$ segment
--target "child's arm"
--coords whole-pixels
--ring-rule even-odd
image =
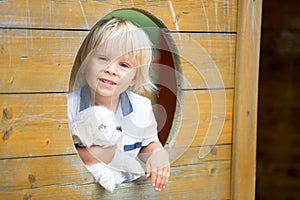
[[[164,188],[166,187],[166,183],[167,183],[170,172],[170,167],[168,155],[167,151],[165,150],[164,149],[160,142],[153,142],[149,144],[149,145],[142,148],[139,154],[139,158],[144,162],[146,163],[146,174],[147,178],[150,177],[152,178],[151,182],[153,187],[156,191],[160,191]]]
[[[114,156],[115,151],[117,147],[116,145],[110,147],[104,148],[100,146],[91,146],[90,148],[80,147],[76,147],[80,157],[85,164],[88,165],[94,164],[98,162],[103,162],[107,164],[111,162]]]

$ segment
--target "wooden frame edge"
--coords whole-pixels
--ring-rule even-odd
[[[257,111],[258,99],[258,84],[259,62],[260,39],[261,31],[262,0],[238,0],[238,7],[237,37],[236,60],[235,85],[233,128],[232,166],[231,181],[231,198],[235,200],[246,200],[255,198],[256,152]]]

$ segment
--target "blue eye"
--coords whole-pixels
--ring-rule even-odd
[[[129,68],[130,66],[128,64],[124,63],[120,63],[120,66],[125,68]]]
[[[108,58],[104,56],[99,56],[98,59],[104,61],[108,61]]]

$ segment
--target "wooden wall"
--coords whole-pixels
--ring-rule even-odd
[[[300,148],[299,144],[300,140],[300,126],[299,122],[300,108],[300,26],[300,14],[299,12],[300,2],[296,0],[288,0],[284,2],[278,0],[264,1],[263,12],[260,74],[258,122],[257,179],[257,186],[256,199],[274,199],[287,200],[300,199]]]
[[[1,132],[0,147],[0,199],[113,199],[117,198],[130,199],[238,199],[240,195],[244,195],[245,199],[252,199],[254,181],[253,170],[255,151],[255,141],[247,141],[252,145],[249,152],[243,145],[245,140],[251,136],[255,139],[256,115],[256,81],[258,65],[253,61],[253,70],[246,76],[255,81],[245,86],[239,84],[244,77],[244,70],[237,70],[236,59],[245,70],[250,68],[248,63],[236,58],[237,47],[241,50],[239,56],[248,55],[244,51],[249,45],[254,52],[253,56],[257,59],[258,47],[248,43],[244,48],[242,44],[242,35],[250,41],[254,37],[247,35],[247,28],[250,22],[256,19],[254,36],[260,36],[260,1],[248,1],[238,5],[237,0],[177,1],[56,1],[37,0],[27,1],[9,0],[0,2],[0,70],[1,74],[0,89]],[[161,20],[168,28],[178,48],[183,49],[181,59],[183,76],[190,84],[181,86],[182,105],[180,105],[182,117],[175,120],[178,126],[168,147],[171,154],[171,175],[167,189],[160,193],[154,192],[148,180],[142,180],[138,182],[120,185],[114,193],[106,192],[93,182],[93,178],[84,167],[72,143],[67,124],[66,97],[73,60],[81,43],[91,27],[101,18],[115,9],[132,7],[146,10]],[[212,141],[206,140],[208,131],[216,127],[222,127]],[[253,15],[244,16],[243,22],[238,22],[238,9],[245,8],[244,13],[258,12]],[[233,113],[248,117],[244,120],[234,122]],[[250,175],[253,179],[248,180],[249,186],[237,186]],[[208,150],[203,157],[198,154],[204,143]],[[239,130],[253,119],[251,128],[245,127],[246,133]],[[249,174],[243,172],[247,170],[241,166],[250,164]],[[223,112],[219,112],[214,106],[227,108]],[[245,156],[252,155],[245,163],[240,158]],[[209,70],[219,75],[209,76]],[[252,98],[247,99],[248,94],[252,94]],[[241,35],[237,34],[239,28]],[[221,77],[222,83],[217,77]],[[250,101],[251,107],[247,106]],[[254,41],[260,40],[256,37]],[[195,49],[189,47],[200,47]]]

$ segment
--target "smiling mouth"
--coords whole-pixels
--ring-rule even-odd
[[[106,79],[100,78],[99,80],[104,83],[107,84],[112,85],[116,85],[116,83],[112,81]]]

